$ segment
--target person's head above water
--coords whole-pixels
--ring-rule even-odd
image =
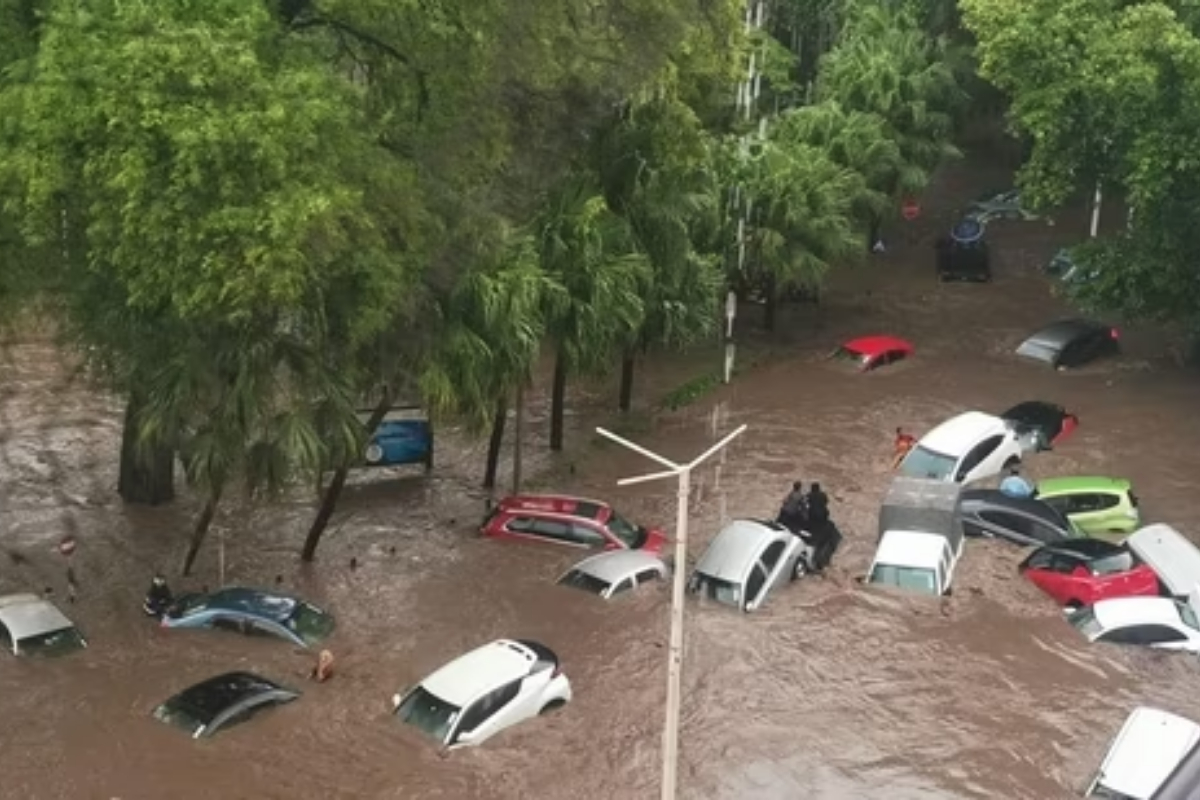
[[[821,492],[821,486],[819,482],[813,482],[810,486],[810,492],[817,493]]]
[[[793,482],[792,487],[793,491],[797,491],[798,492],[802,490],[802,482],[798,480]]]

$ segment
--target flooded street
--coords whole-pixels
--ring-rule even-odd
[[[195,504],[188,497],[165,509],[123,509],[115,494],[121,407],[79,385],[47,344],[10,345],[0,367],[0,592],[53,590],[55,599],[90,638],[87,652],[57,661],[0,660],[0,750],[6,758],[0,797],[16,800],[235,800],[436,799],[640,800],[658,795],[669,593],[665,586],[609,604],[551,584],[578,552],[483,541],[474,534],[485,505],[479,486],[485,442],[459,446],[448,433],[434,473],[362,479],[348,490],[312,568],[301,568],[297,554],[314,507],[311,492],[274,505],[230,505],[214,529],[191,583],[171,579],[177,590],[224,582],[283,588],[327,605],[337,617],[337,677],[321,686],[305,680],[315,656],[274,640],[156,628],[140,612],[140,598],[156,568],[175,576]],[[897,425],[919,433],[967,408],[997,413],[1028,398],[1058,402],[1080,416],[1081,428],[1056,450],[1027,460],[1027,476],[1111,475],[1132,480],[1148,522],[1167,522],[1194,537],[1199,531],[1200,376],[1175,366],[1161,334],[1123,330],[1124,355],[1066,375],[1018,361],[1010,354],[1023,336],[1062,312],[1038,269],[1054,250],[1087,231],[1080,214],[1045,222],[994,224],[997,278],[991,285],[940,285],[933,278],[931,236],[980,188],[961,165],[947,173],[915,231],[896,231],[889,252],[836,278],[822,306],[787,309],[766,360],[707,398],[631,432],[641,443],[683,461],[743,422],[749,430],[694,480],[691,554],[696,558],[726,518],[773,515],[792,479],[821,481],[846,540],[829,574],[787,586],[751,616],[695,601],[688,605],[679,796],[699,800],[1064,798],[1080,796],[1123,718],[1140,702],[1200,720],[1200,668],[1193,656],[1089,645],[1064,622],[1055,604],[1015,573],[1023,551],[1001,543],[969,541],[951,599],[944,603],[865,590],[853,580],[868,568]],[[388,698],[451,658],[498,636],[538,639],[559,652],[576,696],[566,708],[446,757],[388,719]],[[609,420],[616,391],[583,388],[570,422],[574,450],[554,461],[545,456],[544,396],[534,397],[530,417],[532,486],[611,499],[632,520],[671,526],[676,508],[673,482],[616,488],[616,479],[655,470],[655,465],[594,437],[589,426]],[[152,707],[192,683],[231,669],[250,669],[304,691],[302,699],[198,742],[149,718]],[[908,363],[867,375],[849,374],[823,359],[844,338],[890,333],[914,341],[918,355]],[[54,547],[67,532],[78,537],[79,602],[67,603],[64,559]],[[661,396],[691,374],[678,367],[642,371],[644,397]],[[738,325],[753,326],[757,309],[747,306]]]

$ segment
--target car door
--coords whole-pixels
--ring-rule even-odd
[[[560,520],[535,518],[530,527],[530,531],[534,536],[553,543],[583,548],[587,546],[575,538],[571,524]]]
[[[1072,574],[1075,565],[1068,559],[1062,558],[1057,554],[1040,550],[1029,559],[1027,577],[1060,605],[1078,604],[1087,605],[1087,601],[1078,596],[1074,579]]]
[[[768,575],[767,586],[771,587],[785,582],[792,577],[791,571],[794,566],[801,544],[799,537],[788,535],[774,540],[764,548],[763,553],[760,557],[760,562]]]
[[[1062,554],[1054,554],[1049,569],[1062,588],[1062,604],[1084,606],[1093,604],[1098,600],[1097,579],[1084,561]]]
[[[520,693],[524,678],[506,683],[473,702],[460,716],[459,720],[448,741],[451,747],[464,744],[479,744],[504,728],[520,720],[520,715],[512,715],[510,706]]]
[[[1000,468],[997,455],[997,450],[1004,439],[1004,435],[994,435],[986,438],[974,447],[960,463],[956,477],[956,482],[965,483],[999,472]]]
[[[617,543],[607,537],[598,529],[585,523],[574,522],[569,525],[569,534],[571,542],[589,548],[603,548],[608,549],[620,547]]]

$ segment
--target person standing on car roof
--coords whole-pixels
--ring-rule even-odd
[[[777,521],[795,533],[805,528],[808,518],[807,499],[804,493],[801,481],[795,481],[792,486],[792,491],[787,495],[782,504]]]

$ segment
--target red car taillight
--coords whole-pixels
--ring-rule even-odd
[[[1110,329],[1110,338],[1115,341],[1115,340],[1119,340],[1119,330],[1115,327]]]

